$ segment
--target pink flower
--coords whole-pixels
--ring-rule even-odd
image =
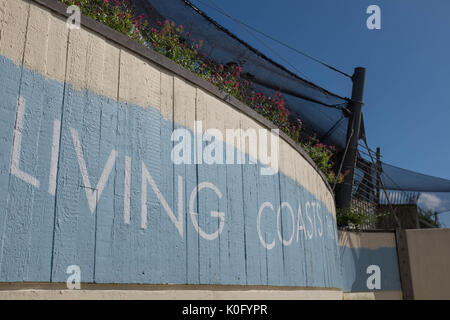
[[[237,90],[239,87],[239,82],[235,82],[234,86]]]
[[[109,1],[111,0],[105,0],[103,1],[107,4],[109,4]]]
[[[163,22],[159,21],[156,23],[160,26],[163,24],[161,23]]]
[[[245,85],[249,85],[249,83],[246,79],[244,82]]]
[[[235,77],[239,77],[239,72],[237,71],[235,72],[234,72],[233,76]]]
[[[239,66],[236,68],[237,72],[242,72],[242,67]]]
[[[224,69],[224,66],[221,64],[219,67],[220,70]]]
[[[191,33],[190,35],[190,32],[186,32],[186,37],[190,37]]]
[[[120,5],[122,3],[118,0],[114,0],[114,1],[116,5]]]

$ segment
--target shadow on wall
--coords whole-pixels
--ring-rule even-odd
[[[379,239],[380,235],[368,233],[356,233],[340,232],[340,248],[343,284],[343,288],[344,292],[360,292],[383,291],[392,291],[401,290],[401,285],[398,266],[397,252],[396,247],[392,247],[382,246],[376,247],[376,239],[373,239],[372,246],[367,244],[371,237]],[[375,289],[373,289],[373,284],[377,284]],[[380,281],[377,282],[377,276]]]

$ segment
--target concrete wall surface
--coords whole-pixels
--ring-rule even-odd
[[[340,253],[341,257],[344,299],[379,299],[383,300],[398,299],[402,298],[395,234],[394,232],[349,232],[339,231]]]
[[[343,296],[341,290],[335,290],[315,288],[285,287],[261,286],[234,286],[212,285],[115,285],[83,284],[80,290],[68,290],[65,284],[32,284],[29,283],[25,284],[0,284],[0,300],[57,300],[61,299],[80,300],[101,300],[105,299],[112,300],[205,300],[342,300]]]
[[[412,283],[414,295],[414,299],[418,300],[425,299],[450,299],[450,229],[419,229],[417,230],[406,230],[406,234],[410,263]]]
[[[163,57],[156,57],[157,63],[113,41],[104,34],[85,28],[69,30],[66,26],[66,18],[35,1],[15,0],[0,0],[0,174],[0,282],[65,282],[70,275],[78,272],[82,283],[201,284],[291,286],[334,290],[342,287],[334,201],[331,190],[313,164],[285,138],[269,133],[266,140],[258,136],[262,146],[270,146],[269,150],[277,150],[271,141],[278,141],[280,158],[277,164],[255,151],[245,141],[247,129],[264,130],[268,129],[250,109],[239,109],[218,97],[207,83],[174,72],[178,67]],[[242,129],[232,141],[218,138],[204,139],[203,133],[212,127],[225,135],[226,129]],[[234,162],[222,165],[217,157],[224,149]],[[201,162],[198,150],[211,155],[215,162]],[[236,155],[243,155],[244,164],[238,162]],[[184,161],[180,163],[173,161],[173,154]]]

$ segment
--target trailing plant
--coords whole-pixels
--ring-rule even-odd
[[[318,137],[301,138],[302,121],[297,117],[290,117],[290,111],[280,92],[276,92],[274,96],[268,97],[261,93],[252,91],[252,83],[242,77],[242,67],[238,65],[230,65],[224,66],[208,58],[205,53],[200,52],[204,41],[192,39],[190,32],[185,30],[184,26],[175,24],[172,20],[154,21],[151,26],[145,14],[136,16],[130,0],[59,0],[68,5],[77,5],[83,14],[103,23],[113,29],[122,33],[174,61],[195,74],[217,86],[222,91],[240,100],[271,121],[303,148],[315,162],[331,184],[339,183],[343,181],[345,174],[340,173],[336,176],[333,170],[335,153],[335,148],[319,142]]]
[[[342,209],[338,208],[336,212],[336,218],[338,227],[343,229],[354,230],[362,230],[365,226],[369,226],[374,223],[378,220],[378,215],[368,213],[364,211],[357,208],[344,208]]]

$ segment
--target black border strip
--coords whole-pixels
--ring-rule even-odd
[[[116,31],[101,23],[96,21],[88,16],[82,15],[81,20],[81,25],[88,29],[121,46],[169,71],[170,71],[229,104],[249,117],[269,129],[279,129],[277,126],[237,99],[221,91],[217,87],[184,68],[168,58],[133,40],[123,34]],[[280,137],[284,140],[307,160],[307,161],[321,177],[329,191],[334,199],[334,193],[323,172],[317,166],[305,151],[286,134],[280,130]],[[67,6],[58,0],[29,0],[43,6],[65,17],[71,16],[67,12]]]

